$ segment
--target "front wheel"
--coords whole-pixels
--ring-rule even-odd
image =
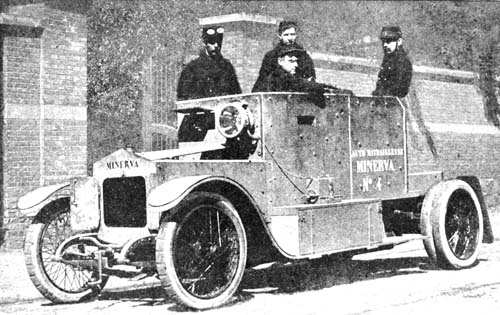
[[[217,194],[203,192],[190,194],[179,206],[177,220],[164,220],[161,225],[157,240],[156,249],[157,268],[161,282],[168,295],[189,307],[197,309],[205,309],[219,306],[229,301],[237,289],[244,273],[247,255],[247,243],[245,231],[241,220],[236,210],[228,200]]]
[[[52,203],[44,209],[45,211],[37,216],[29,227],[26,235],[24,249],[25,261],[30,278],[35,286],[41,294],[55,303],[73,303],[88,299],[98,294],[106,282],[107,277],[103,277],[101,284],[90,287],[89,284],[97,279],[97,271],[88,268],[78,267],[65,262],[61,259],[56,257],[55,254],[61,244],[72,235],[70,223],[69,204],[69,198],[63,198]]]
[[[449,269],[459,269],[468,268],[476,264],[477,262],[483,235],[483,219],[479,201],[473,189],[466,182],[459,180],[453,180],[440,183],[430,190],[424,201],[422,212],[422,226],[423,234],[429,237],[424,242],[425,247],[430,257],[438,266]]]

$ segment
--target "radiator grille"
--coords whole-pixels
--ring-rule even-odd
[[[145,179],[142,177],[123,177],[119,178],[109,178],[103,181],[103,192],[104,222],[107,227],[142,227],[146,226],[146,190]]]

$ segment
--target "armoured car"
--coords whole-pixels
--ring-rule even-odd
[[[482,191],[479,167],[458,165],[460,160],[433,156],[433,146],[452,155],[457,146],[450,146],[438,137],[432,145],[425,141],[425,134],[418,131],[418,123],[408,115],[408,105],[397,98],[326,94],[319,100],[302,93],[255,93],[178,102],[178,147],[170,150],[145,152],[121,149],[94,163],[92,176],[75,178],[66,183],[39,188],[18,199],[18,208],[33,220],[27,233],[24,250],[28,272],[33,283],[44,296],[56,303],[77,302],[98,295],[110,276],[138,278],[157,276],[168,295],[186,306],[197,309],[216,307],[228,302],[237,290],[246,268],[268,262],[313,259],[386,249],[411,240],[422,240],[431,261],[441,268],[459,269],[473,267],[477,262],[481,243],[494,240]],[[476,146],[470,139],[465,146],[477,153],[485,148]],[[489,143],[495,146],[500,140],[494,136]],[[411,142],[420,142],[417,150]]]

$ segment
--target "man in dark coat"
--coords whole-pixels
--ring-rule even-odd
[[[352,91],[348,90],[343,90],[331,85],[310,81],[297,74],[298,65],[298,61],[306,52],[293,46],[282,46],[277,52],[278,56],[277,61],[277,67],[263,81],[259,88],[256,92],[305,92],[309,94],[311,100],[315,102],[315,104],[321,107],[325,106],[323,94],[326,92],[341,94],[346,94],[353,95]]]
[[[305,52],[299,56],[298,62],[298,66],[295,73],[300,77],[311,81],[315,81],[316,77],[313,61],[309,55],[307,54],[302,46],[296,43],[296,35],[298,28],[297,24],[292,21],[283,21],[279,23],[278,31],[279,43],[272,50],[267,52],[264,57],[262,63],[259,73],[259,75],[251,92],[262,91],[263,89],[262,85],[265,79],[276,69],[279,68],[277,64],[278,52],[285,47],[294,47]]]
[[[299,75],[297,71],[298,69],[298,62],[305,52],[304,50],[291,46],[282,46],[277,52],[276,68],[266,76],[255,92],[277,92],[281,91],[296,92],[309,92],[318,90],[319,91],[324,92],[327,85],[307,80]]]
[[[403,42],[401,29],[397,26],[389,26],[387,27],[383,27],[380,37],[384,51],[384,55],[381,67],[378,76],[376,88],[371,94],[375,96],[390,96],[405,97],[408,93],[412,76],[412,65],[402,45]]]
[[[234,69],[230,61],[224,58],[220,52],[222,44],[223,34],[223,29],[219,27],[208,27],[203,29],[203,40],[206,47],[200,53],[199,57],[188,63],[181,73],[178,83],[177,92],[177,96],[178,100],[193,99],[238,94],[242,92]]]

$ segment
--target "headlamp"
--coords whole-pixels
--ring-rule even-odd
[[[248,109],[248,103],[240,101],[235,101],[221,106],[216,110],[215,117],[216,121],[215,124],[217,129],[224,137],[228,138],[232,138],[236,137],[241,134],[245,127],[249,131],[251,130],[253,133],[254,125],[254,121],[253,116]]]

